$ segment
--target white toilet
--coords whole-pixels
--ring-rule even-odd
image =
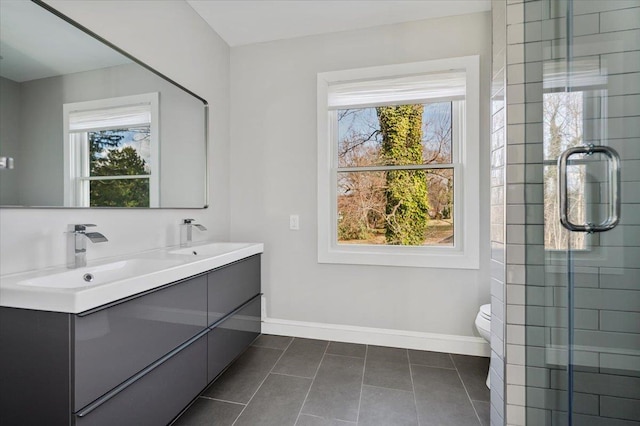
[[[486,341],[490,343],[491,325],[491,304],[486,304],[481,306],[476,318],[475,324],[479,333]],[[486,384],[489,389],[490,386],[490,377],[488,373],[486,381]]]

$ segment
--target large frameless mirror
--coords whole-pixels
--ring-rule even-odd
[[[1,0],[0,5],[0,207],[45,207],[204,208],[207,204],[207,102],[203,99],[39,1]]]

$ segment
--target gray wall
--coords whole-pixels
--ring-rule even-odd
[[[20,145],[19,146],[20,136],[19,119],[20,103],[20,85],[6,78],[0,77],[0,156],[13,157],[18,166],[21,164]],[[17,169],[11,170],[0,170],[0,205],[14,205],[18,204],[18,189],[17,185],[18,181]]]
[[[195,207],[203,205],[204,183],[204,168],[202,159],[205,153],[204,139],[204,115],[202,102],[194,98],[137,64],[128,64],[113,67],[24,82],[20,84],[22,97],[20,119],[23,161],[19,170],[19,203],[24,205],[45,206],[64,206],[63,129],[63,104],[155,92],[160,92],[160,207]]]
[[[266,248],[263,260],[263,290],[267,299],[267,313],[270,318],[300,322],[306,324],[333,324],[461,336],[478,336],[473,322],[480,305],[489,302],[489,229],[484,225],[489,219],[488,121],[489,117],[490,14],[483,13],[270,42],[232,48],[231,58],[232,116],[231,235],[234,240],[263,240]],[[478,54],[481,58],[480,215],[479,219],[481,251],[479,270],[324,264],[317,263],[317,166],[316,83],[319,72]],[[300,215],[300,231],[289,231],[289,216],[292,212]]]

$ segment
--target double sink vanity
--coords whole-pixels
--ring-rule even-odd
[[[260,256],[263,244],[225,243],[207,243],[184,248],[174,247],[91,263],[87,266],[74,269],[61,268],[2,276],[0,282],[0,407],[3,424],[94,425],[167,425],[260,334],[261,305],[260,284]]]

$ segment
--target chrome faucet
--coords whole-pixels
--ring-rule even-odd
[[[191,246],[192,242],[192,230],[194,226],[201,231],[205,231],[208,229],[201,224],[193,223],[195,219],[184,219],[181,225],[180,240],[180,246],[187,247]]]
[[[86,227],[95,227],[95,224],[70,224],[68,227],[68,239],[67,250],[68,254],[67,267],[72,269],[86,266],[86,239],[90,240],[93,243],[107,242],[108,240],[104,235],[98,232],[86,232]]]

